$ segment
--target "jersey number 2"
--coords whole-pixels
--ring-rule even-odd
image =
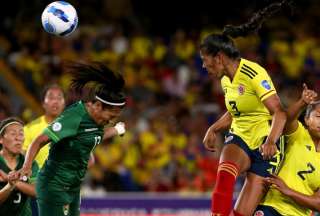
[[[234,115],[238,117],[239,115],[240,117],[240,113],[238,109],[235,101],[229,101],[229,103],[233,111],[234,109],[235,113]]]
[[[309,174],[315,171],[315,170],[314,166],[310,163],[307,164],[307,165],[309,168],[309,170],[299,171],[297,173],[299,177],[303,180],[305,180],[305,176],[303,175]]]

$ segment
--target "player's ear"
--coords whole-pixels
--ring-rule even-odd
[[[224,62],[224,58],[223,60],[224,56],[223,53],[220,51],[216,54],[215,59],[216,57],[216,62],[220,64]]]

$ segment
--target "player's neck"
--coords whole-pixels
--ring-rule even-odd
[[[235,76],[236,72],[238,69],[240,63],[240,59],[229,59],[225,65],[226,75],[231,79],[229,80],[233,80]]]
[[[16,167],[17,163],[17,159],[18,155],[16,154],[11,153],[7,151],[4,149],[2,150],[0,151],[2,152],[0,152],[6,162],[7,166],[12,170],[14,170]]]
[[[49,124],[58,116],[45,115],[44,117],[46,122]]]

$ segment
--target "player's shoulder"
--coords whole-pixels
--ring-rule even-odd
[[[251,79],[253,79],[258,76],[262,76],[266,74],[266,70],[259,64],[255,62],[242,58],[240,64],[240,73],[241,73],[245,76]]]
[[[298,126],[296,130],[289,134],[286,134],[285,136],[289,142],[294,142],[295,144],[297,140],[302,140],[307,141],[312,140],[312,139],[309,132],[299,120],[298,122]]]
[[[230,81],[230,80],[228,76],[223,76],[221,79],[221,83],[222,85],[226,85],[231,82]]]
[[[23,127],[27,128],[31,128],[35,126],[36,125],[42,124],[45,120],[44,121],[44,116],[43,115],[30,122]]]
[[[81,101],[79,101],[72,104],[65,108],[65,110],[61,113],[60,117],[64,116],[65,117],[75,118],[80,117],[86,114],[87,113],[86,110],[84,103]]]

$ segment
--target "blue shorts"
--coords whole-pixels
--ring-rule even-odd
[[[283,216],[279,213],[272,207],[271,206],[259,205],[256,210],[254,214],[254,216]]]
[[[258,148],[253,150],[248,147],[248,146],[242,138],[237,135],[234,134],[229,132],[226,136],[225,143],[226,144],[235,144],[239,146],[240,148],[244,150],[249,157],[251,161],[251,165],[248,171],[249,172],[255,173],[255,174],[263,177],[267,177],[271,174],[277,174],[280,168],[284,155],[284,137],[280,137],[279,141],[276,143],[279,151],[278,152],[272,159],[268,160],[264,160]],[[265,138],[261,144],[263,144],[263,143],[266,138]]]

